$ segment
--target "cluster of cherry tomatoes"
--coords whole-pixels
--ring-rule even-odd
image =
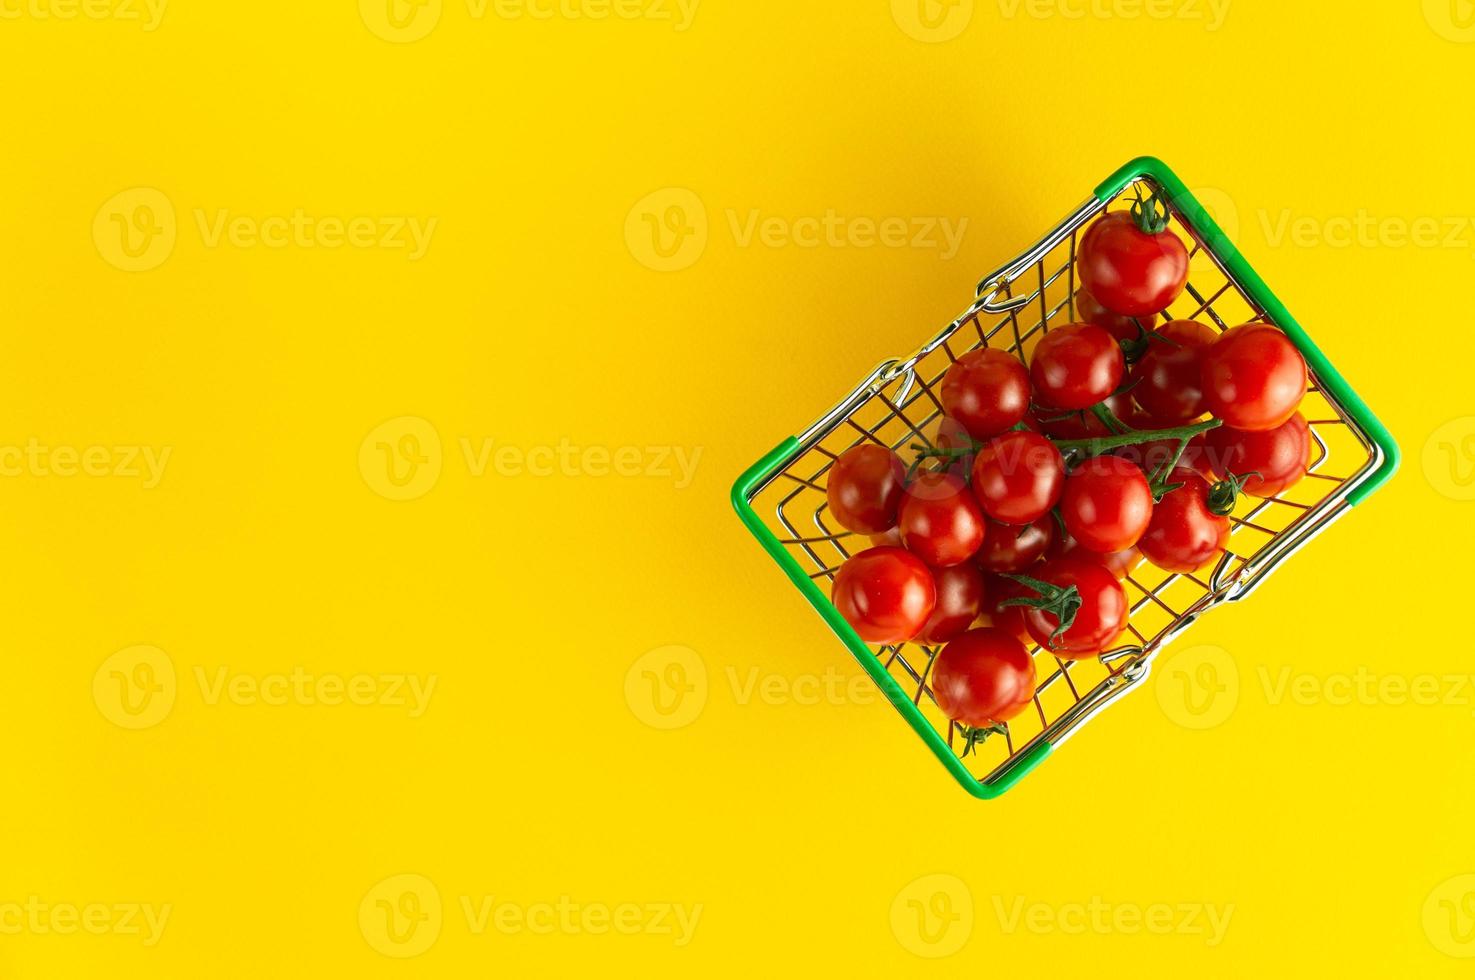
[[[1305,476],[1310,460],[1309,427],[1298,410],[1307,386],[1307,365],[1291,341],[1274,326],[1254,321],[1220,333],[1194,320],[1159,320],[1187,286],[1188,254],[1156,200],[1138,200],[1131,210],[1104,214],[1082,236],[1077,253],[1077,322],[1048,329],[1027,364],[1000,349],[977,349],[956,360],[939,386],[943,416],[928,445],[916,443],[911,464],[879,442],[856,445],[838,457],[827,476],[828,507],[836,522],[874,545],[848,558],[835,574],[831,601],[865,641],[938,645],[929,680],[940,709],[963,725],[971,744],[1026,708],[1036,691],[1035,667],[1024,641],[1032,641],[1062,659],[1087,659],[1112,649],[1127,624],[1128,604],[1122,581],[1144,559],[1169,572],[1191,573],[1217,560],[1226,548],[1237,494],[1273,497]]]

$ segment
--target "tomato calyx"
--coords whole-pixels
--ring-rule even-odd
[[[983,444],[973,441],[969,445],[947,448],[930,446],[920,443],[912,443],[910,447],[916,454],[915,458],[908,468],[906,475],[909,481],[927,460],[936,459],[958,460],[975,454],[983,448]],[[964,482],[969,482],[965,475]]]
[[[1141,195],[1141,188],[1139,184],[1135,189],[1137,199],[1131,206],[1130,211],[1132,218],[1139,230],[1148,235],[1158,235],[1165,231],[1169,222],[1169,212],[1155,192],[1144,201]]]
[[[1056,616],[1058,625],[1051,635],[1049,646],[1053,649],[1055,641],[1073,625],[1082,604],[1080,592],[1074,584],[1065,588],[1026,575],[1013,574],[1004,576],[1015,581],[1036,593],[1036,597],[1024,597],[1012,598],[999,603],[1000,608],[1016,606],[1030,608]]]
[[[1253,478],[1262,478],[1260,473],[1253,471],[1238,475],[1231,473],[1224,479],[1212,485],[1207,498],[1207,507],[1210,512],[1218,516],[1228,516],[1235,510],[1239,496],[1243,491],[1244,484]]]
[[[1007,726],[1002,723],[989,726],[972,727],[960,724],[961,733],[965,740],[963,750],[960,754],[960,758],[965,758],[972,753],[978,744],[984,741],[992,735],[1007,735]]]

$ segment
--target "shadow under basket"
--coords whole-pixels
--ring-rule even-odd
[[[811,602],[904,718],[965,789],[983,799],[1004,793],[1101,709],[1146,678],[1155,653],[1216,604],[1244,599],[1284,560],[1390,477],[1398,465],[1398,446],[1173,172],[1155,158],[1138,158],[1116,171],[1074,212],[1016,259],[982,280],[969,309],[908,358],[886,361],[808,429],[784,441],[745,472],[733,487],[732,500],[743,522]],[[828,597],[834,574],[847,557],[870,546],[868,538],[840,529],[827,512],[826,475],[841,452],[868,441],[902,453],[913,443],[927,442],[942,414],[938,385],[952,362],[969,351],[992,346],[1026,360],[1047,330],[1075,319],[1077,237],[1091,220],[1124,197],[1133,201],[1138,190],[1157,195],[1171,213],[1170,227],[1190,250],[1189,284],[1164,317],[1199,320],[1220,331],[1251,320],[1274,324],[1290,337],[1308,361],[1310,383],[1301,410],[1311,424],[1311,473],[1297,485],[1270,499],[1243,496],[1233,516],[1229,549],[1215,565],[1194,574],[1170,574],[1143,564],[1124,581],[1131,613],[1123,645],[1092,660],[1063,661],[1037,645],[1031,648],[1039,680],[1031,708],[1007,723],[1007,731],[969,747],[961,727],[940,712],[927,681],[938,647],[910,643],[868,646],[839,614]]]

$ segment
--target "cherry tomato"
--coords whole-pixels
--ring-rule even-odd
[[[972,471],[972,489],[985,513],[997,521],[1010,524],[1030,524],[1044,516],[1060,499],[1065,476],[1064,461],[1058,449],[1044,435],[1026,430],[1008,432],[990,441],[978,454]]]
[[[905,466],[897,454],[886,448],[875,444],[861,444],[845,450],[831,467],[827,482],[827,497],[830,510],[839,524],[848,530],[861,534],[879,534],[896,526],[905,480]]]
[[[933,612],[938,597],[932,571],[919,558],[901,548],[879,547],[860,552],[846,560],[836,574],[832,590],[832,602],[845,619],[866,642],[885,644],[901,643],[909,640],[921,630]]]
[[[1225,478],[1232,474],[1239,477],[1250,474],[1243,483],[1243,491],[1256,496],[1271,497],[1299,482],[1307,473],[1311,456],[1311,441],[1308,421],[1297,411],[1286,423],[1272,429],[1260,431],[1245,431],[1223,426],[1206,433],[1207,454],[1217,476]]]
[[[1055,520],[1047,514],[1034,522],[1024,525],[1004,524],[990,519],[986,521],[984,542],[976,556],[977,564],[986,571],[997,573],[1019,572],[1039,559],[1050,545],[1055,535]]]
[[[948,473],[921,473],[906,489],[898,518],[904,546],[935,568],[944,568],[966,561],[977,552],[984,539],[984,518],[977,502],[963,481]]]
[[[1203,355],[1202,370],[1204,404],[1207,410],[1233,428],[1262,432],[1282,425],[1295,413],[1306,391],[1308,376],[1304,358],[1285,334],[1267,323],[1246,323],[1225,331]]]
[[[1127,460],[1109,455],[1090,458],[1084,462],[1066,479],[1060,505],[1060,512],[1066,529],[1082,547],[1091,551],[1107,553],[1125,550],[1134,546],[1147,528],[1153,509],[1152,493],[1143,470]]]
[[[1104,307],[1118,314],[1140,317],[1163,311],[1182,294],[1187,282],[1189,260],[1185,245],[1174,233],[1164,230],[1153,234],[1143,230],[1130,212],[1116,211],[1102,216],[1087,229],[1078,244],[1076,268],[1082,283]]]
[[[1204,414],[1201,374],[1202,356],[1219,335],[1209,327],[1192,320],[1174,320],[1165,324],[1150,335],[1145,351],[1131,371],[1132,394],[1148,415],[1168,425],[1184,422]]]
[[[1032,641],[1024,622],[1024,611],[1022,607],[1001,605],[1008,599],[1033,596],[1031,591],[1013,579],[1003,575],[987,574],[985,578],[985,596],[982,616],[993,626],[1006,631],[1023,641]],[[1026,569],[1024,574],[1034,574]]]
[[[1034,699],[1036,675],[1033,661],[1024,645],[1012,635],[995,628],[980,628],[967,631],[949,643],[937,656],[929,680],[938,706],[949,718],[972,727],[985,727],[1001,723],[1019,714]]]
[[[1181,466],[1171,474],[1170,482],[1183,485],[1163,496],[1154,509],[1152,520],[1138,546],[1149,561],[1166,572],[1191,573],[1210,563],[1227,547],[1230,531],[1230,518],[1212,513],[1208,503],[1210,484],[1196,471]]]
[[[1040,339],[1031,357],[1030,376],[1039,399],[1047,406],[1067,410],[1084,409],[1104,400],[1119,386],[1125,369],[1123,352],[1115,339],[1104,329],[1093,324],[1077,323],[1053,328]]]
[[[930,645],[947,642],[968,629],[982,612],[985,593],[984,575],[971,563],[965,562],[954,566],[934,570],[933,575],[937,592],[936,604],[933,613],[915,638],[917,642]]]
[[[1061,620],[1055,613],[1036,608],[1025,608],[1025,624],[1035,642],[1059,657],[1070,659],[1087,659],[1110,648],[1125,626],[1128,613],[1125,591],[1115,575],[1099,562],[1077,557],[1065,557],[1046,563],[1034,577],[1059,590],[1076,589],[1080,602],[1073,621],[1059,636],[1055,636]]]
[[[1124,550],[1103,554],[1083,548],[1067,533],[1057,534],[1045,556],[1051,559],[1067,556],[1098,562],[1107,568],[1119,580],[1125,580],[1144,560],[1141,550],[1135,546]]]
[[[1137,339],[1140,333],[1138,324],[1140,321],[1142,331],[1151,331],[1158,321],[1160,317],[1155,313],[1135,318],[1116,313],[1103,307],[1089,291],[1083,287],[1077,290],[1075,297],[1076,315],[1080,321],[1096,324],[1107,330],[1117,341],[1131,341]]]
[[[945,373],[941,388],[941,402],[946,415],[960,423],[976,440],[983,440],[1008,430],[1021,421],[1029,407],[1030,393],[1029,371],[1017,357],[996,349],[982,349],[963,354]]]

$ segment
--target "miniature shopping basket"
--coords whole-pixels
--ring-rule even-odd
[[[1212,606],[1247,597],[1281,562],[1390,477],[1398,465],[1398,446],[1175,174],[1158,159],[1138,158],[1115,172],[1079,208],[1022,255],[982,281],[968,309],[910,357],[884,362],[812,426],[781,443],[741,476],[732,490],[733,503],[745,524],[812,603],[883,692],[962,786],[979,798],[992,798],[1006,791],[1098,711],[1146,678],[1154,654]],[[1276,325],[1296,343],[1308,362],[1311,381],[1301,410],[1311,423],[1313,442],[1310,476],[1272,499],[1244,497],[1233,516],[1229,549],[1212,568],[1196,574],[1168,574],[1144,565],[1125,581],[1131,613],[1123,646],[1092,660],[1064,661],[1034,646],[1038,684],[1032,708],[1008,722],[1007,732],[971,746],[961,727],[938,710],[927,676],[939,647],[910,644],[867,646],[828,599],[834,574],[848,555],[871,546],[867,538],[841,529],[827,513],[825,475],[841,452],[862,442],[880,443],[904,455],[913,442],[928,442],[942,413],[937,387],[952,361],[971,350],[994,346],[1026,359],[1048,328],[1075,320],[1075,246],[1081,230],[1122,195],[1133,199],[1137,190],[1151,191],[1169,206],[1173,229],[1191,250],[1189,285],[1165,316],[1207,322],[1219,330],[1256,319]]]

